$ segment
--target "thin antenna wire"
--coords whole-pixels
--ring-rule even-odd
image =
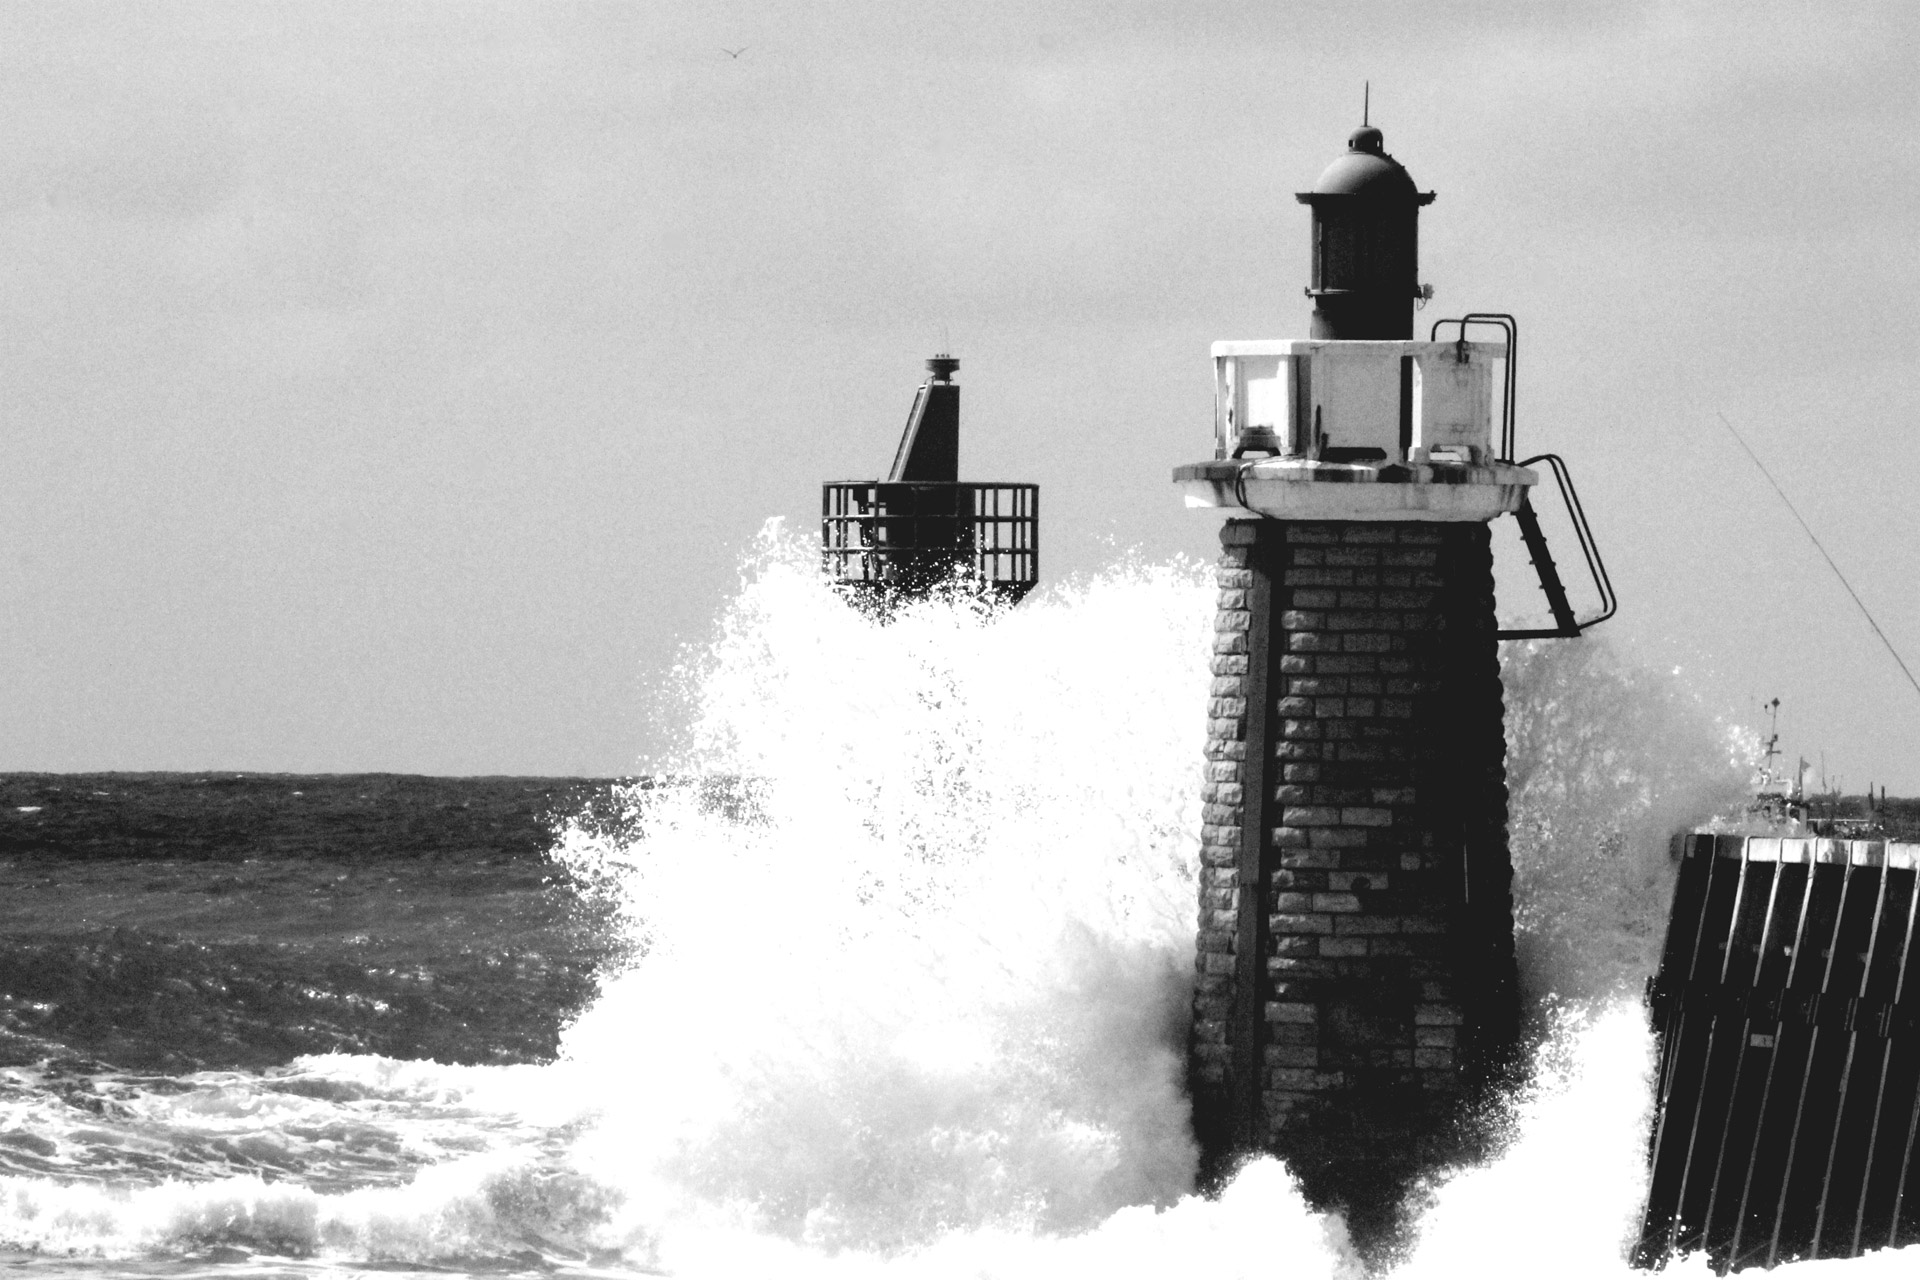
[[[1718,418],[1764,476],[1832,570],[1882,643],[1916,691],[1920,694],[1920,683],[1880,627],[1864,603],[1821,542],[1759,457],[1747,444],[1723,413],[1717,413]]]
[[[1363,81],[1363,127],[1368,126],[1370,114],[1370,81]]]

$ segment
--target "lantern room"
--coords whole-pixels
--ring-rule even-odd
[[[1404,340],[1413,338],[1413,302],[1426,294],[1418,280],[1418,210],[1435,200],[1434,192],[1420,193],[1407,170],[1384,151],[1383,134],[1378,128],[1363,126],[1349,137],[1348,150],[1324,171],[1311,192],[1297,194],[1297,200],[1312,207],[1312,281],[1306,292],[1314,301],[1311,336],[1319,339]]]

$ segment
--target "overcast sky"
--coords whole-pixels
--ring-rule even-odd
[[[947,342],[963,360],[963,473],[1043,485],[1047,577],[1095,570],[1123,548],[1211,555],[1217,518],[1181,509],[1168,470],[1210,452],[1210,341],[1305,335],[1306,213],[1293,199],[1343,147],[1367,79],[1388,147],[1439,200],[1422,215],[1429,316],[1510,310],[1522,321],[1520,448],[1569,458],[1624,603],[1613,636],[1733,715],[1780,696],[1787,743],[1846,782],[1920,794],[1920,700],[1715,415],[1725,413],[1769,463],[1910,663],[1920,661],[1919,393],[1920,5],[1754,3],[743,3],[603,4],[5,5],[0,31],[0,768],[622,773],[654,745],[648,693],[683,645],[706,637],[744,547],[767,516],[817,519],[819,481],[883,470],[926,355]]]

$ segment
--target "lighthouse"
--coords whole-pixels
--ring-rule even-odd
[[[1513,459],[1516,327],[1512,317],[1475,314],[1436,323],[1417,341],[1414,312],[1432,293],[1419,279],[1418,220],[1433,199],[1385,149],[1382,130],[1362,126],[1301,200],[1311,211],[1310,336],[1214,343],[1214,457],[1177,468],[1173,476],[1188,506],[1224,511],[1209,711],[1196,987],[1189,1060],[1197,1136],[1217,1177],[1240,1156],[1264,1152],[1283,1157],[1315,1204],[1342,1207],[1362,1239],[1385,1231],[1413,1178],[1471,1148],[1470,1103],[1509,1063],[1518,1033],[1498,640],[1505,634],[1574,635],[1597,618],[1576,622],[1527,497],[1542,473]],[[1496,624],[1490,522],[1516,515],[1556,621],[1541,631],[1502,634]],[[1608,615],[1612,597],[1560,461],[1544,457],[1560,485]]]

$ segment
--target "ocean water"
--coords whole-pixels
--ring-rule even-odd
[[[546,851],[503,860],[458,849],[332,864],[296,850],[234,848],[222,861],[53,864],[22,854],[0,860],[11,983],[0,1029],[0,1261],[24,1274],[254,1277],[402,1273],[835,1277],[1360,1277],[1340,1216],[1307,1208],[1280,1162],[1250,1162],[1215,1199],[1198,1198],[1182,1077],[1212,591],[1204,565],[1123,563],[998,616],[963,598],[925,603],[879,628],[821,587],[806,542],[770,529],[748,557],[710,645],[689,655],[664,692],[681,732],[648,785],[608,786],[557,811]],[[1654,1044],[1638,999],[1665,926],[1668,833],[1738,805],[1753,745],[1689,696],[1683,674],[1643,671],[1591,640],[1516,648],[1506,659],[1521,964],[1536,1049],[1528,1082],[1505,1101],[1503,1149],[1483,1166],[1435,1172],[1406,1255],[1383,1265],[1394,1277],[1620,1276],[1639,1207]],[[1913,1273],[1920,1253],[1784,1267],[1854,1278]],[[97,931],[52,937],[63,912]]]

